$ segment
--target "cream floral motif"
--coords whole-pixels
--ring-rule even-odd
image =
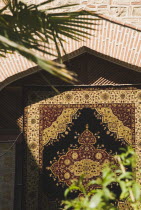
[[[74,164],[69,167],[70,172],[72,172],[76,177],[80,177],[83,173],[84,174],[86,179],[88,178],[88,179],[93,177],[95,176],[99,176],[103,167],[103,165],[99,164],[99,162],[91,160],[92,159],[85,159],[78,161],[74,162]]]
[[[112,108],[104,107],[102,108],[96,108],[97,112],[102,116],[102,120],[104,123],[108,123],[108,127],[111,132],[115,132],[116,133],[118,138],[124,138],[126,142],[129,142],[127,143],[132,144],[132,133],[131,129],[123,125],[123,122],[119,120],[117,116],[114,115],[111,109]]]
[[[57,139],[58,133],[61,133],[65,131],[66,129],[67,124],[72,122],[72,118],[75,113],[76,113],[78,109],[76,108],[73,109],[69,108],[65,108],[67,109],[63,110],[62,114],[59,116],[55,122],[53,122],[51,126],[45,129],[44,130],[42,135],[43,145],[47,144],[48,143],[50,139]]]

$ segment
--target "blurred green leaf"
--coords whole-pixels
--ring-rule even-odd
[[[141,193],[140,185],[139,184],[135,182],[133,185],[132,189],[133,191],[134,196],[136,200],[136,201],[140,199]]]
[[[89,208],[93,209],[97,207],[98,207],[98,206],[100,203],[102,199],[102,195],[103,195],[101,191],[98,192],[98,193],[93,196],[92,197],[90,200],[89,204]]]
[[[109,165],[104,168],[102,172],[102,176],[101,177],[91,181],[85,186],[83,187],[87,187],[89,190],[86,191],[86,195],[84,195],[81,200],[78,196],[76,199],[75,199],[67,201],[65,205],[72,208],[67,208],[65,209],[82,210],[103,210],[101,209],[110,210],[118,210],[117,201],[117,196],[112,189],[113,183],[118,185],[120,194],[118,195],[122,202],[128,199],[129,205],[130,203],[129,207],[131,207],[135,210],[140,210],[141,192],[140,185],[136,182],[134,174],[131,169],[126,171],[125,165],[124,164],[125,162],[129,163],[130,166],[132,166],[132,162],[134,162],[135,157],[134,152],[132,148],[126,148],[120,155],[116,155],[115,159],[118,160],[117,163],[116,167],[113,168],[113,167]],[[78,186],[83,182],[82,177],[81,180],[77,182]],[[99,187],[97,188],[93,188],[93,185]]]

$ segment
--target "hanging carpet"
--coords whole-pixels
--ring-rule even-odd
[[[59,204],[64,198],[64,192],[67,187],[71,185],[72,181],[78,180],[81,175],[84,175],[83,183],[86,184],[91,180],[101,176],[102,170],[105,164],[114,162],[113,156],[119,153],[121,148],[129,145],[136,146],[136,151],[138,155],[141,145],[140,138],[141,132],[139,128],[141,121],[141,91],[137,88],[130,88],[99,89],[90,88],[72,89],[67,91],[63,91],[57,96],[52,90],[38,89],[29,89],[27,92],[27,96],[24,122],[26,138],[26,148],[24,170],[24,177],[25,187],[24,192],[25,208],[26,210],[45,209],[60,209]],[[118,204],[121,209],[125,208],[125,204],[121,203]],[[77,192],[71,195],[73,197],[77,196]],[[126,202],[126,207],[129,205]],[[100,186],[93,186],[96,188]]]

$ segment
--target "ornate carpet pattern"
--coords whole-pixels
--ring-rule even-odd
[[[129,145],[133,145],[135,148],[139,157],[140,157],[141,139],[140,141],[141,132],[139,128],[141,121],[141,90],[129,88],[123,89],[96,89],[92,88],[84,89],[80,88],[62,92],[58,95],[54,95],[53,91],[37,90],[29,90],[28,95],[27,106],[25,110],[25,129],[27,148],[25,156],[25,202],[26,204],[25,209],[45,209],[43,208],[53,209],[50,203],[58,204],[54,203],[63,199],[64,191],[71,183],[73,180],[77,180],[83,173],[85,175],[84,184],[89,182],[91,180],[101,176],[101,171],[106,162],[113,162],[113,155],[119,152],[120,148]],[[120,202],[120,209],[124,208],[123,204]],[[137,175],[141,183],[140,174]],[[140,161],[138,161],[138,168],[140,164]]]

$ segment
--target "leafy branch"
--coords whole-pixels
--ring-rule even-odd
[[[135,175],[135,153],[132,148],[129,147],[128,149],[115,157],[116,165],[109,165],[103,169],[101,178],[98,178],[89,182],[88,184],[84,186],[83,181],[83,176],[77,181],[75,182],[66,190],[65,195],[66,199],[71,192],[77,191],[81,195],[72,200],[71,199],[67,199],[63,202],[65,210],[71,210],[69,209],[78,210],[99,210],[103,209],[108,210],[117,210],[118,208],[117,202],[121,201],[124,202],[125,200],[129,202],[131,207],[135,210],[139,210],[141,206],[140,204],[141,198],[141,192],[140,185],[137,183]],[[113,190],[114,186],[118,186],[120,192],[118,196]],[[95,185],[97,185],[97,188],[94,188]],[[113,188],[111,187],[113,184]]]

